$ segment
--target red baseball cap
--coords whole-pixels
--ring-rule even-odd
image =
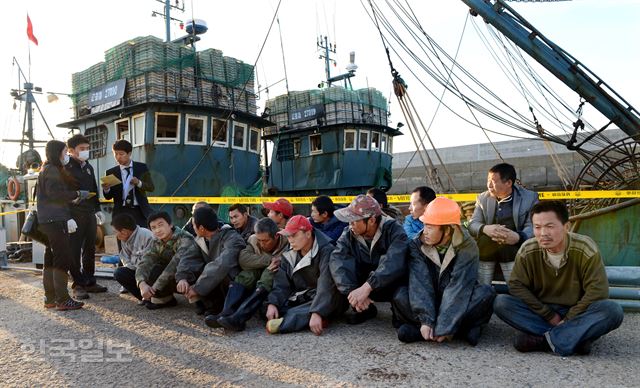
[[[293,213],[293,207],[287,199],[283,198],[280,198],[274,202],[264,202],[263,207],[269,210],[277,211],[281,213],[287,217],[291,217]]]
[[[280,234],[286,236],[292,235],[300,231],[310,231],[314,229],[307,217],[300,215],[296,215],[289,220],[286,225],[284,229],[278,232]]]

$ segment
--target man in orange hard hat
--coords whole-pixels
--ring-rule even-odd
[[[495,293],[490,286],[478,284],[477,277],[479,254],[477,244],[460,222],[460,208],[455,201],[439,196],[431,202],[419,218],[424,223],[424,228],[409,245],[409,285],[400,289],[396,294],[394,300],[399,320],[403,323],[398,329],[398,337],[401,342],[432,341],[439,343],[449,340],[455,336],[464,339],[474,347],[480,338],[481,326],[490,320]]]

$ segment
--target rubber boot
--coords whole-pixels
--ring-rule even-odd
[[[229,316],[233,314],[238,306],[243,301],[246,288],[242,285],[240,283],[232,282],[229,287],[227,294],[225,298],[223,309],[220,313],[216,314],[207,315],[205,318],[205,324],[210,327],[216,328],[221,327],[217,320],[224,316]]]
[[[242,303],[238,308],[236,312],[228,316],[223,316],[218,319],[218,324],[228,330],[233,331],[244,331],[246,322],[256,313],[269,293],[263,287],[258,287],[253,294]]]

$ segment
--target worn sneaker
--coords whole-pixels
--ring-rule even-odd
[[[150,301],[146,303],[146,307],[151,310],[155,310],[164,308],[177,306],[177,300],[173,297],[171,300],[165,303],[158,304],[150,302]]]
[[[56,306],[56,310],[60,311],[75,310],[82,308],[85,304],[82,302],[77,301],[71,298],[70,298],[65,301],[66,302],[60,303],[59,302]]]
[[[72,287],[72,298],[80,300],[89,299],[89,296],[87,292],[83,286],[79,286],[77,285],[74,287]]]
[[[267,322],[266,326],[266,330],[268,334],[275,334],[279,333],[279,330],[281,325],[283,321],[283,318],[279,318],[275,319],[272,319]]]
[[[377,310],[376,305],[370,304],[368,308],[362,312],[357,312],[353,311],[349,314],[346,315],[346,319],[347,323],[353,325],[360,324],[364,322],[377,316]]]
[[[475,347],[478,343],[481,335],[482,327],[480,326],[476,326],[472,328],[466,333],[465,339],[471,346]]]
[[[58,305],[54,302],[45,300],[44,304],[44,308],[47,309],[55,308]]]
[[[201,300],[199,300],[194,303],[195,309],[195,311],[197,315],[203,315],[207,309],[203,301]]]
[[[120,294],[126,294],[130,292],[124,287],[124,286],[120,286],[119,291]]]
[[[204,321],[207,326],[213,328],[219,328],[223,326],[219,323],[218,322],[219,317],[220,319],[220,314],[209,314],[205,316]]]
[[[521,352],[547,351],[551,350],[547,341],[544,336],[537,336],[524,333],[520,333],[514,340],[514,345],[515,349]]]
[[[398,338],[401,342],[408,343],[417,342],[423,340],[423,338],[421,334],[420,329],[413,325],[407,324],[403,324],[398,328],[397,333]]]
[[[585,341],[578,345],[579,346],[575,349],[575,353],[578,355],[588,355],[591,353],[592,349],[593,342],[591,341]]]
[[[98,284],[94,284],[92,285],[84,286],[85,291],[91,293],[102,293],[107,291],[107,287],[102,286]]]

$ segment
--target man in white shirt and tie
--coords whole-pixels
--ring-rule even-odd
[[[104,183],[102,184],[104,199],[113,199],[114,205],[113,216],[123,213],[130,214],[136,220],[136,224],[142,227],[147,227],[147,218],[152,211],[145,193],[154,191],[154,185],[147,167],[144,163],[136,162],[131,159],[132,147],[131,143],[125,140],[118,140],[112,146],[114,157],[118,165],[106,171],[105,176],[113,175],[122,182],[112,187]]]

